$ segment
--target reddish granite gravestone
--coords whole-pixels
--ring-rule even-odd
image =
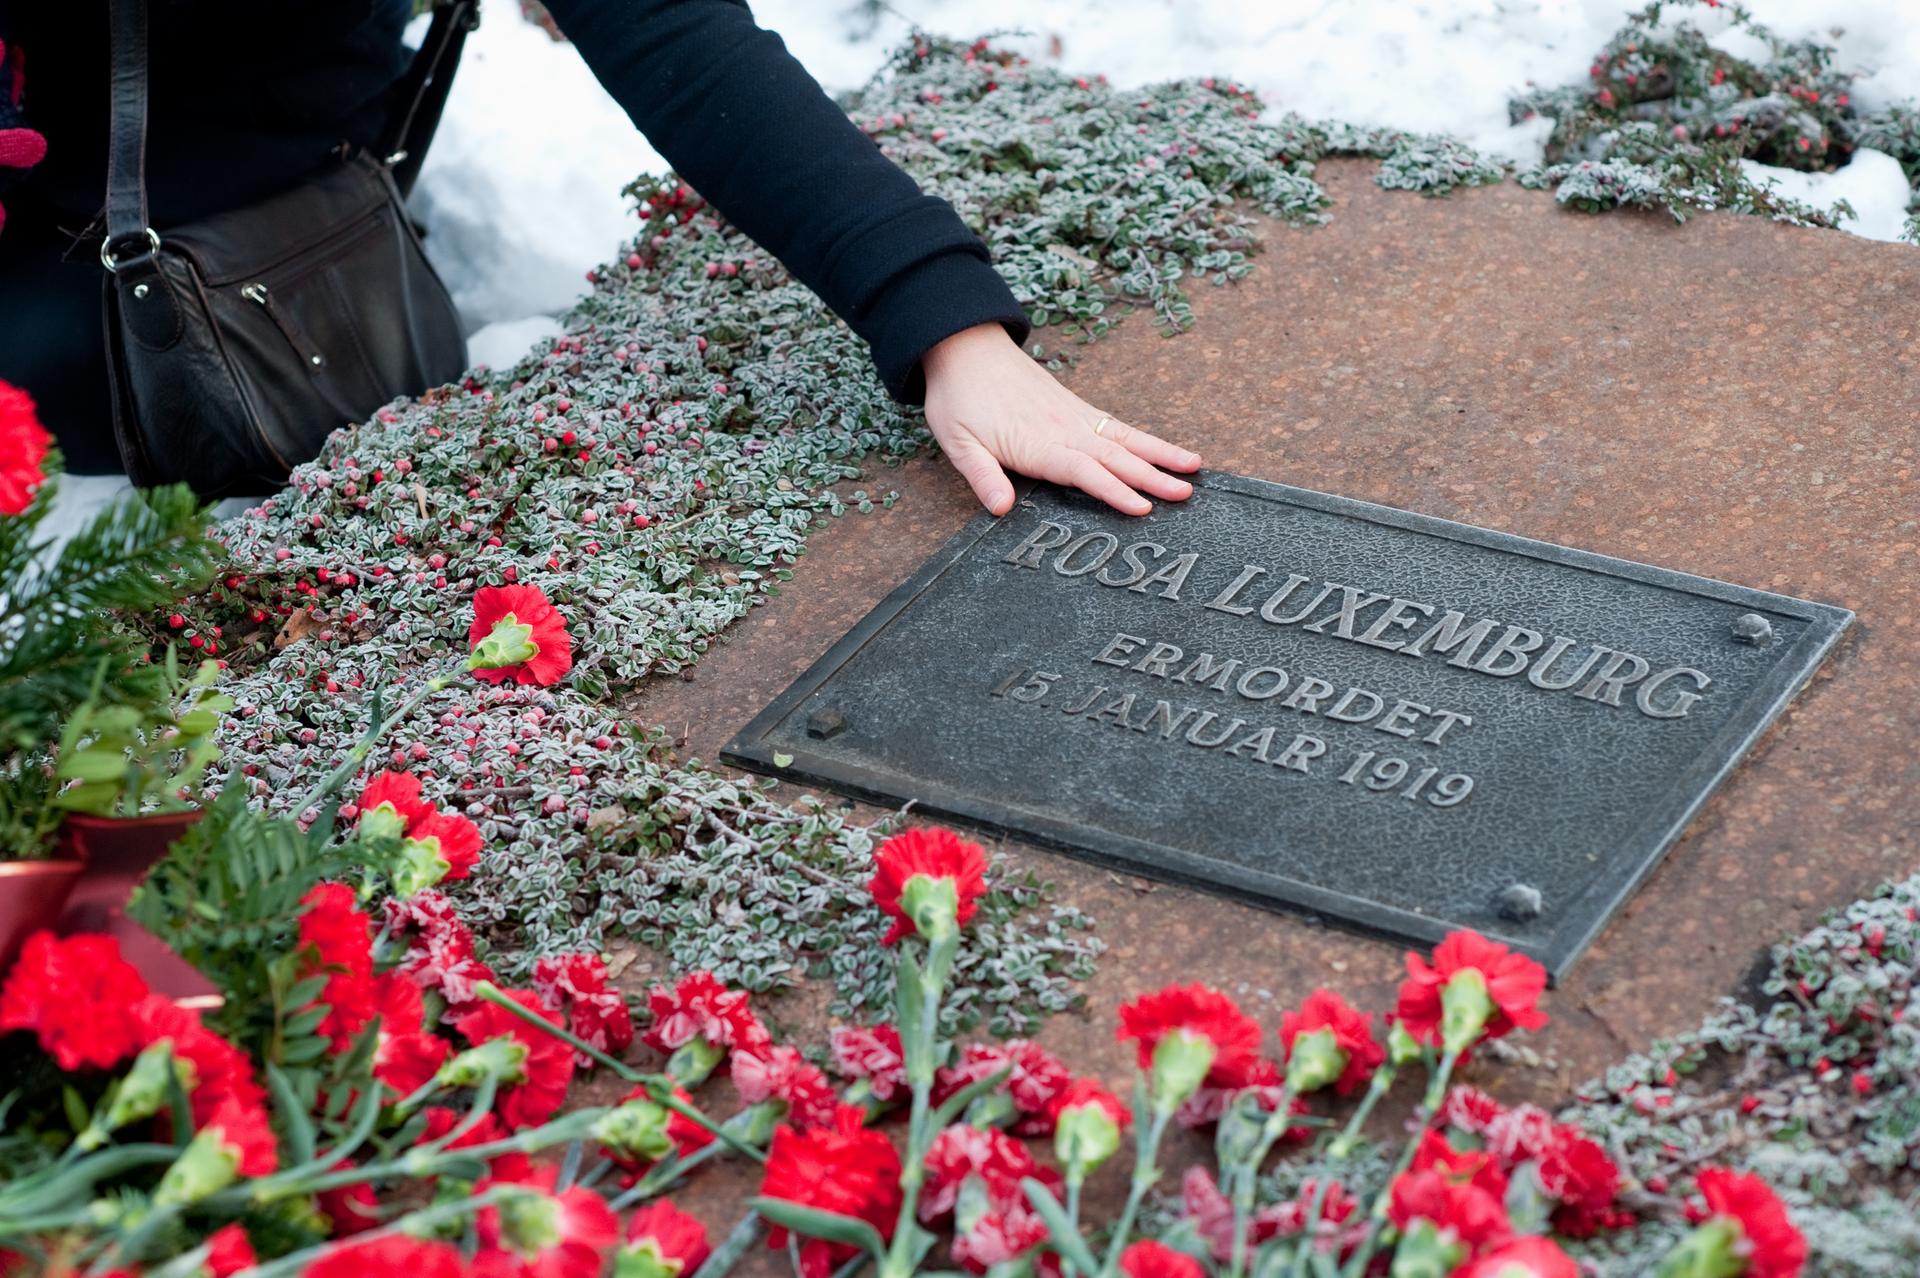
[[[1679,225],[1655,215],[1582,216],[1509,184],[1431,201],[1379,190],[1359,162],[1323,166],[1335,203],[1331,225],[1308,230],[1270,227],[1254,275],[1230,288],[1197,288],[1195,329],[1168,341],[1139,316],[1087,351],[1067,381],[1092,404],[1196,448],[1211,467],[1850,608],[1859,622],[1548,1001],[1555,1023],[1534,1041],[1563,1067],[1552,1077],[1509,1071],[1500,1086],[1549,1097],[1657,1034],[1685,1029],[1744,981],[1769,944],[1914,864],[1920,817],[1920,754],[1913,745],[1920,694],[1920,495],[1913,442],[1920,437],[1920,250],[1724,214]],[[1400,948],[1007,844],[995,853],[1060,883],[1063,899],[1094,912],[1110,950],[1089,989],[1089,1018],[1055,1017],[1041,1037],[1085,1067],[1121,1075],[1125,1055],[1112,1045],[1111,1009],[1133,993],[1169,980],[1209,980],[1269,1021],[1316,984],[1334,983],[1361,1005],[1385,1006],[1401,972]],[[867,478],[903,494],[893,509],[839,521],[817,535],[782,595],[741,622],[689,680],[650,684],[632,712],[685,735],[684,753],[707,759],[972,516],[973,502],[939,458]]]

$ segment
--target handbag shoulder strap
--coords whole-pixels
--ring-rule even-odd
[[[144,169],[148,115],[147,50],[148,25],[146,0],[112,0],[110,77],[111,117],[106,198],[106,237],[101,248],[102,263],[111,271],[117,268],[117,255],[152,251],[159,242],[149,223]]]
[[[414,59],[404,87],[396,96],[405,108],[394,113],[379,154],[403,194],[411,190],[443,111],[467,35],[478,25],[478,0],[439,0],[423,44]]]
[[[157,250],[160,238],[150,225],[144,172],[148,123],[148,0],[111,0],[110,92],[111,107],[105,219],[107,230],[101,248],[101,261],[111,272],[130,258]],[[396,99],[404,108],[395,112],[380,154],[403,193],[410,188],[445,105],[454,70],[467,35],[477,23],[477,0],[443,0],[436,4],[430,28]]]

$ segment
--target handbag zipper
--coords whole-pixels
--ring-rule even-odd
[[[308,342],[291,315],[275,303],[266,285],[256,282],[244,286],[239,290],[242,297],[259,305],[280,331],[294,350],[311,368],[325,367],[325,357]]]

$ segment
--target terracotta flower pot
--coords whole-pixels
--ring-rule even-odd
[[[83,869],[83,863],[63,847],[51,859],[0,862],[0,976],[4,976],[29,934],[55,926]]]
[[[125,958],[140,972],[150,988],[184,1006],[206,1009],[219,1006],[223,999],[216,987],[126,913],[127,900],[166,851],[201,815],[193,810],[126,818],[106,818],[76,813],[68,816],[61,827],[60,847],[83,866],[58,924],[62,934],[101,933],[115,937]]]

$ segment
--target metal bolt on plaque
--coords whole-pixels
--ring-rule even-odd
[[[838,709],[831,707],[822,707],[811,712],[806,723],[806,735],[810,738],[818,740],[828,740],[838,735],[849,726],[846,717]]]
[[[1766,646],[1772,635],[1772,626],[1765,618],[1756,613],[1749,612],[1736,619],[1732,628],[1733,636],[1737,642],[1757,647]]]

